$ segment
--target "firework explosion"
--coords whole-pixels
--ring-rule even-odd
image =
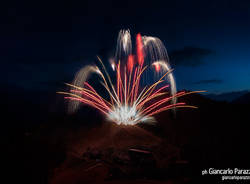
[[[197,108],[180,102],[177,103],[177,98],[191,93],[197,93],[202,91],[184,92],[176,93],[176,87],[174,78],[169,64],[168,63],[168,57],[166,49],[161,41],[157,37],[142,36],[137,33],[136,40],[136,54],[132,54],[132,45],[131,36],[129,30],[121,30],[118,36],[116,52],[115,57],[110,60],[111,67],[116,74],[116,82],[112,81],[110,76],[101,59],[97,57],[101,67],[90,65],[83,67],[76,75],[72,84],[66,84],[71,87],[70,92],[59,92],[57,93],[68,95],[64,99],[70,99],[69,106],[69,111],[72,112],[76,111],[81,103],[84,103],[97,109],[105,115],[107,119],[118,124],[129,125],[134,125],[141,122],[155,122],[154,115],[163,111],[182,107]],[[101,80],[100,82],[106,90],[110,98],[103,98],[87,81],[91,74],[97,74]],[[153,84],[149,85],[141,86],[142,80],[149,76],[151,78],[158,78]],[[169,92],[166,90],[170,88]]]

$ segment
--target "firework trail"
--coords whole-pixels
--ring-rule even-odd
[[[117,43],[115,55],[115,60],[118,61],[123,57],[124,57],[128,56],[132,54],[132,44],[130,32],[129,30],[121,30],[119,33],[117,41]]]
[[[167,51],[164,45],[160,39],[155,37],[147,36],[143,36],[143,41],[145,48],[146,53],[148,53],[149,57],[149,61],[151,61],[151,63],[155,68],[156,74],[161,75],[166,71],[170,71],[171,69],[170,65],[169,64],[169,59]],[[171,73],[165,78],[167,78],[171,85],[171,95],[175,95],[177,91],[176,90],[176,85],[173,73]],[[173,98],[172,101],[173,104],[177,103],[176,102],[176,98]]]
[[[132,45],[130,33],[128,30],[121,30],[118,36],[117,45],[115,56],[115,60],[110,63],[113,70],[116,74],[116,82],[112,81],[110,76],[101,59],[97,57],[101,67],[89,65],[81,69],[76,75],[72,84],[67,84],[71,88],[69,92],[58,92],[58,93],[67,95],[64,99],[70,99],[69,108],[69,112],[75,112],[79,107],[80,103],[86,104],[97,109],[105,115],[107,119],[118,124],[129,125],[134,125],[141,122],[154,122],[155,120],[153,116],[158,113],[171,109],[186,107],[193,108],[197,108],[180,102],[178,104],[175,100],[179,97],[193,93],[203,92],[204,91],[184,92],[176,93],[176,86],[172,71],[168,63],[167,51],[162,43],[158,38],[138,35],[137,33],[136,40],[136,54],[132,55]],[[106,90],[106,91],[110,98],[104,98],[88,83],[88,79],[92,73],[96,74],[101,78],[100,82]],[[159,80],[150,85],[141,86],[140,82],[145,74],[146,76],[148,68],[153,68],[155,73],[159,76]],[[165,90],[169,87],[168,82],[170,85],[170,94]]]
[[[93,66],[88,65],[84,67],[79,71],[77,72],[73,81],[73,86],[83,87],[84,85],[84,84],[90,76],[92,72],[93,73],[96,72],[96,68]],[[80,101],[69,101],[68,108],[68,112],[70,113],[74,113],[78,108],[80,104]],[[71,86],[71,90],[74,90],[75,88]],[[76,95],[78,94],[74,92],[73,92],[72,93]]]

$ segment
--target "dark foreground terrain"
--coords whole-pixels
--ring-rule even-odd
[[[231,103],[212,101],[200,95],[194,95],[180,99],[191,105],[196,105],[200,109],[183,109],[177,110],[176,114],[170,111],[159,114],[156,118],[158,123],[151,125],[143,124],[136,126],[120,126],[104,121],[99,113],[91,109],[83,107],[79,113],[73,116],[66,115],[63,108],[64,104],[60,98],[56,101],[55,105],[49,108],[41,102],[40,105],[30,103],[28,100],[21,100],[8,94],[2,105],[3,118],[2,139],[5,147],[2,152],[6,153],[4,159],[4,166],[9,183],[47,183],[56,184],[115,183],[192,183],[201,181],[204,183],[213,180],[220,182],[220,176],[201,176],[201,170],[211,168],[226,169],[235,167],[249,169],[249,156],[250,152],[247,148],[249,144],[249,101],[240,98],[239,102],[235,101]]]

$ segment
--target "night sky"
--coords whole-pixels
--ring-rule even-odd
[[[149,35],[159,37],[164,43],[169,53],[177,82],[177,90],[206,90],[210,93],[221,93],[234,91],[249,90],[250,74],[250,2],[237,0],[233,1],[219,0],[199,1],[191,1],[179,0],[173,1],[99,1],[89,0],[76,3],[69,1],[65,3],[61,1],[23,1],[11,2],[1,7],[0,47],[1,73],[0,81],[2,88],[18,88],[28,90],[34,90],[55,92],[64,82],[71,82],[76,71],[86,64],[96,60],[96,54],[106,59],[113,54],[119,29],[130,29],[133,37],[139,32],[143,35]]]

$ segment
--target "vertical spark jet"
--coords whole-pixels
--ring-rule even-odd
[[[121,30],[118,35],[116,48],[115,57],[115,61],[118,62],[123,58],[125,58],[132,54],[132,44],[130,32],[129,30]]]

